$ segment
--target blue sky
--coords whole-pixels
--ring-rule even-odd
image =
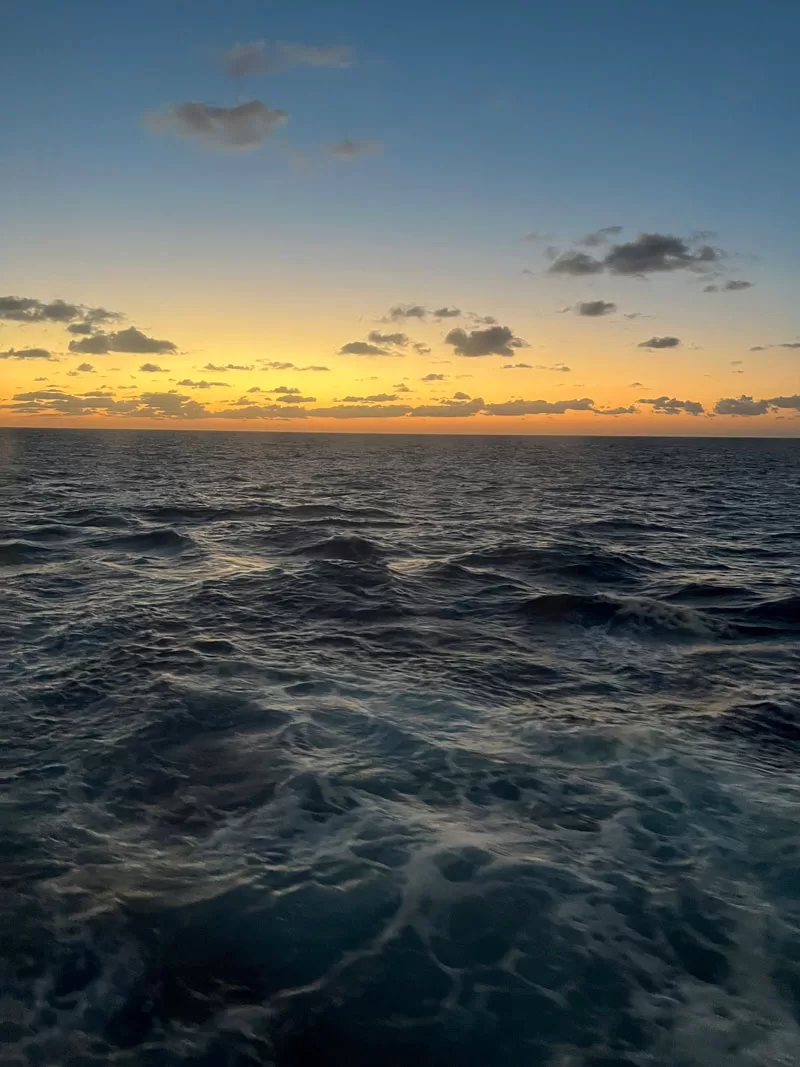
[[[434,284],[444,300],[471,301],[509,315],[529,297],[519,272],[542,267],[522,237],[532,229],[572,239],[605,225],[678,235],[713,230],[745,274],[758,273],[759,296],[726,311],[731,323],[707,323],[709,336],[745,328],[756,307],[771,338],[794,337],[800,329],[793,310],[798,268],[800,161],[800,80],[795,48],[800,35],[800,6],[795,2],[579,0],[566,4],[510,2],[476,3],[259,2],[244,0],[120,4],[97,0],[5,0],[0,15],[0,84],[8,105],[0,115],[3,224],[11,259],[0,271],[4,291],[38,290],[96,302],[116,298],[123,281],[137,294],[151,282],[154,315],[174,298],[183,318],[194,281],[206,292],[215,288],[238,316],[242,294],[278,287],[300,315],[311,293],[331,315],[331,292],[370,284],[389,299],[426,300]],[[189,100],[229,108],[253,97],[289,113],[288,123],[256,151],[215,153],[187,137],[153,134],[143,117]],[[345,69],[307,67],[236,79],[226,74],[221,54],[235,44],[260,40],[352,49],[353,62]],[[382,145],[380,154],[334,165],[323,146],[347,138]],[[657,310],[683,298],[666,280],[646,298]],[[65,293],[71,276],[82,291]]]

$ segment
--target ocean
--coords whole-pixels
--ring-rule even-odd
[[[4,1067],[238,1067],[275,1064],[279,1067],[645,1067],[773,1067],[800,1063],[800,551],[800,441],[522,437],[444,437],[39,430],[0,430],[0,681],[4,746],[0,1007]]]

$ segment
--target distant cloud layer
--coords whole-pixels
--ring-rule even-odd
[[[239,78],[260,74],[278,74],[297,67],[348,69],[354,63],[354,53],[352,48],[343,45],[327,46],[318,46],[284,43],[268,44],[261,39],[247,43],[234,45],[222,54],[223,64],[226,71],[231,77]]]
[[[58,362],[52,355],[50,351],[43,348],[17,349],[11,348],[4,351],[0,351],[0,359],[5,360],[41,360],[54,362]]]
[[[740,291],[752,288],[754,283],[744,280],[729,280],[722,284],[710,284],[704,287],[703,291],[708,293],[729,292]]]
[[[638,403],[653,406],[654,411],[660,414],[675,415],[684,412],[688,414],[697,416],[704,413],[704,408],[701,403],[689,400],[679,400],[665,395],[660,397],[648,399],[644,398],[640,399]]]
[[[288,113],[283,110],[270,108],[260,100],[254,99],[229,108],[209,105],[199,102],[187,102],[169,107],[161,112],[145,116],[145,124],[153,132],[162,134],[173,133],[179,136],[195,139],[210,148],[227,151],[247,150],[260,146],[267,138],[288,121]]]

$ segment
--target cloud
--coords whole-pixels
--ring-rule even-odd
[[[259,360],[261,368],[267,370],[292,370],[300,372],[304,372],[308,371],[315,372],[327,372],[331,369],[326,366],[316,365],[309,365],[300,367],[290,362],[282,361],[277,361]],[[208,367],[203,369],[209,369]]]
[[[634,381],[627,386],[630,388],[644,388],[643,383],[642,383],[638,381]]]
[[[409,413],[412,409],[406,405],[338,405],[333,407],[313,409],[310,413],[316,417],[344,419],[372,418],[377,417],[400,417]]]
[[[427,314],[426,309],[419,305],[398,305],[391,308],[388,315],[389,320],[396,321],[406,318],[424,319]]]
[[[549,273],[577,276],[583,276],[601,273],[604,268],[601,262],[588,254],[581,252],[566,252],[557,256],[548,269]]]
[[[559,363],[554,365],[544,365],[540,364],[534,365],[522,362],[514,364],[504,364],[501,369],[533,369],[545,371],[565,373],[571,372],[571,368],[563,363]]]
[[[278,109],[272,109],[259,100],[251,100],[229,108],[213,106],[198,102],[187,102],[172,106],[159,113],[146,116],[145,123],[152,132],[163,134],[170,133],[199,140],[209,148],[230,151],[251,149],[260,146],[273,133],[288,122],[288,112]]]
[[[592,411],[595,403],[589,398],[550,402],[543,400],[513,400],[502,403],[486,405],[484,410],[490,415],[511,416],[519,416],[531,414],[563,414],[569,410],[575,410]]]
[[[701,403],[689,400],[681,400],[664,395],[657,398],[639,398],[638,403],[652,406],[655,412],[662,414],[673,415],[685,413],[696,416],[704,413],[704,408]]]
[[[297,390],[291,390],[284,394],[277,397],[277,401],[284,404],[297,404],[312,403],[316,402],[316,398],[312,396],[301,396]]]
[[[220,373],[230,371],[250,371],[254,368],[250,365],[238,365],[230,363],[226,365],[216,365],[212,363],[208,363],[201,368],[202,370]],[[292,366],[290,363],[288,367]]]
[[[774,408],[787,409],[792,409],[800,411],[800,394],[786,397],[784,396],[770,398],[767,402]]]
[[[678,347],[681,342],[677,337],[669,336],[654,336],[649,339],[638,344],[638,348],[655,349],[665,349]]]
[[[602,228],[581,238],[577,243],[589,247],[595,247],[603,245],[607,243],[610,237],[617,235],[622,232],[623,227],[618,225]]]
[[[189,379],[184,379],[176,383],[180,387],[185,387],[197,389],[206,389],[214,387],[229,387],[229,383],[223,382],[202,380],[196,381]]]
[[[786,342],[778,345],[777,347],[788,349],[800,349],[800,342]]]
[[[402,347],[406,347],[409,343],[409,337],[404,333],[399,332],[391,333],[383,333],[377,330],[372,330],[368,335],[368,341],[378,345],[392,345]]]
[[[437,318],[449,318],[460,317],[462,313],[460,309],[445,306],[432,311],[432,315]]]
[[[466,401],[456,400],[444,400],[440,404],[430,405],[423,405],[413,408],[410,413],[412,417],[470,417],[476,415],[484,409],[484,402],[481,397]]]
[[[398,398],[393,394],[381,393],[367,396],[347,396],[342,399],[342,404],[377,403],[387,403],[395,401]],[[400,390],[399,387],[397,391],[408,391],[406,390]]]
[[[413,343],[413,348],[420,354],[430,354],[432,350],[429,346],[423,343],[419,342]]]
[[[344,345],[339,349],[339,353],[346,355],[348,354],[362,356],[386,356],[399,355],[400,353],[390,351],[385,348],[369,343],[361,341],[354,341]]]
[[[164,368],[153,363],[147,362],[139,366],[139,371],[147,373],[158,373],[167,372],[169,368]]]
[[[80,320],[81,327],[97,323],[119,321],[123,316],[101,307],[91,307],[79,304],[69,303],[59,299],[49,302],[43,302],[33,298],[26,298],[9,295],[0,297],[0,319],[25,323],[56,323],[65,324]],[[86,332],[81,328],[79,332]]]
[[[625,407],[618,407],[610,409],[602,409],[594,408],[592,409],[593,413],[598,415],[617,416],[631,414],[638,414],[637,409],[632,405]]]
[[[70,342],[69,347],[70,352],[93,354],[106,354],[110,351],[139,354],[162,354],[177,351],[177,347],[172,341],[150,338],[136,328],[131,327],[124,330],[116,331],[107,334],[102,332]]]
[[[533,243],[540,242],[549,242],[556,239],[556,235],[550,232],[546,233],[542,233],[537,231],[532,231],[526,235],[520,240]]]
[[[78,335],[91,335],[94,331],[94,327],[92,323],[83,321],[70,324],[67,328],[68,332]]]
[[[396,393],[407,393],[411,391],[405,383],[402,382],[397,384],[392,387]]]
[[[299,395],[300,391],[298,387],[289,387],[281,385],[281,386],[266,390],[266,391],[277,394]]]
[[[711,284],[704,287],[703,292],[713,293],[722,292],[728,292],[745,290],[753,287],[754,283],[744,280],[730,280],[721,285]]]
[[[515,364],[507,364],[503,365],[501,369],[533,369],[533,365],[524,362],[520,362]]]
[[[756,416],[766,414],[769,407],[769,401],[765,400],[754,401],[752,396],[743,395],[738,398],[721,398],[717,403],[714,409],[715,413],[719,415],[750,416]]]
[[[4,351],[0,351],[0,360],[41,360],[53,362],[59,362],[48,350],[41,348],[19,349],[10,348]]]
[[[306,418],[308,414],[305,409],[292,407],[288,408],[273,404],[267,405],[257,405],[250,402],[248,405],[214,413],[214,417],[251,420],[260,419],[281,420]]]
[[[441,381],[446,379],[446,375],[432,372],[421,378],[421,381],[429,382],[430,381]]]
[[[650,273],[683,270],[701,271],[725,257],[723,252],[707,244],[692,248],[692,242],[671,235],[656,233],[642,233],[634,240],[613,246],[603,261],[603,266],[613,274],[640,276]]]
[[[488,315],[480,315],[473,312],[467,313],[467,317],[474,323],[485,325],[496,325],[498,320],[494,316]]]
[[[466,401],[471,399],[469,395],[465,393],[461,392],[456,392],[453,396],[452,400],[459,401]]]
[[[575,310],[579,315],[587,317],[598,317],[610,314],[617,310],[617,306],[615,303],[602,300],[594,300],[577,304]]]
[[[151,417],[165,417],[181,419],[193,419],[211,417],[213,413],[208,411],[205,406],[187,396],[170,391],[171,392],[145,392],[141,394],[140,401],[143,407],[136,411],[136,416]]]
[[[94,372],[95,369],[93,365],[87,362],[79,364],[76,368],[77,371],[87,373]]]
[[[281,43],[268,45],[262,39],[242,44],[236,44],[223,53],[222,60],[226,72],[232,77],[245,77],[257,74],[275,74],[299,67],[342,69],[350,68],[354,61],[353,49],[348,46],[312,46],[299,44]]]
[[[326,145],[326,152],[334,158],[343,161],[352,161],[359,158],[383,154],[383,143],[375,140],[368,140],[360,141],[348,139],[343,139]]]
[[[492,355],[513,356],[516,348],[529,347],[525,341],[515,336],[509,327],[496,325],[481,329],[472,330],[468,332],[460,328],[453,329],[445,336],[445,343],[452,345],[457,355],[468,357],[480,357]]]

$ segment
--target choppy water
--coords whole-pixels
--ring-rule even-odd
[[[0,643],[5,773],[0,1034],[10,1048],[3,1064],[57,1067],[193,1065],[551,1067],[772,1065],[800,1063],[800,712],[797,679],[800,638],[800,442],[513,438],[493,439],[40,431],[0,431],[2,493]]]

